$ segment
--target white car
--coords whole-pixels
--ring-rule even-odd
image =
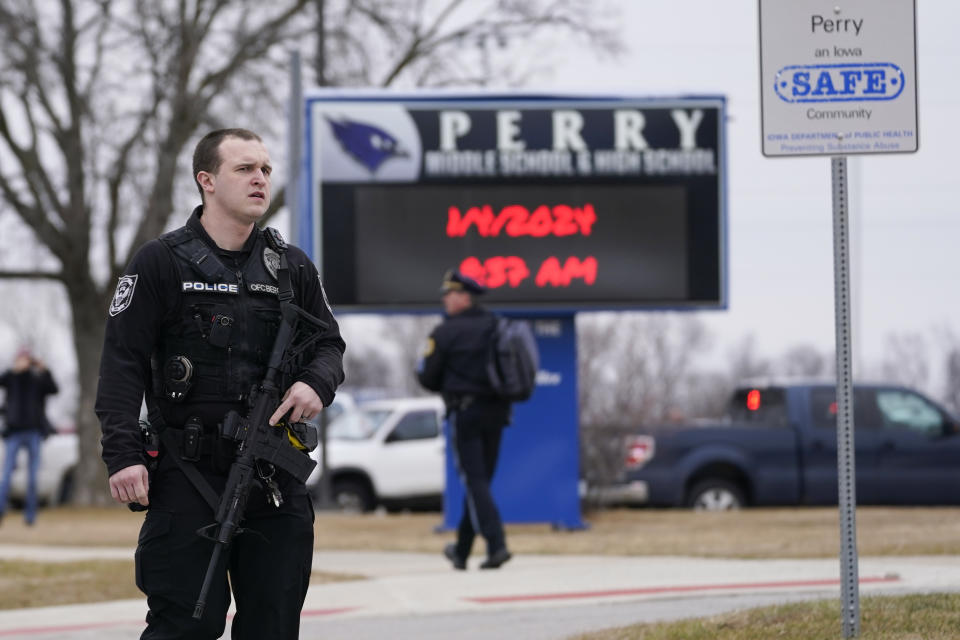
[[[444,405],[440,398],[435,396],[371,401],[344,412],[328,423],[327,461],[332,499],[342,510],[355,512],[370,511],[380,505],[392,509],[406,506],[437,508],[441,507],[445,480],[445,441],[443,430]],[[307,485],[314,497],[319,497],[321,472],[321,450],[319,446],[311,455],[319,464],[307,481]]]
[[[42,504],[55,505],[70,501],[74,487],[74,474],[78,458],[78,441],[76,433],[63,432],[50,435],[43,442],[37,480],[38,501]],[[17,504],[23,504],[26,495],[28,455],[26,450],[21,449],[18,456],[16,469],[13,475],[8,499]],[[6,455],[5,442],[0,438],[0,472]]]

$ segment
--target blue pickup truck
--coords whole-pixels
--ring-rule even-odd
[[[836,505],[838,498],[837,447],[837,408],[834,386],[827,384],[770,384],[740,388],[733,394],[725,420],[703,425],[674,425],[627,437],[627,466],[622,475],[622,492],[652,506],[682,506],[705,510],[725,510],[751,505]],[[856,496],[858,504],[907,505],[960,504],[960,420],[923,395],[901,386],[857,386],[854,390]]]

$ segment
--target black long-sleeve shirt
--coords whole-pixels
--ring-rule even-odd
[[[151,240],[138,250],[125,271],[126,276],[135,277],[132,296],[124,308],[107,319],[95,408],[101,423],[103,452],[102,456],[111,475],[124,468],[143,462],[143,448],[140,437],[139,422],[144,394],[152,392],[151,358],[166,327],[180,321],[179,306],[182,302],[181,283],[174,257],[160,240]],[[302,250],[290,245],[286,253],[292,281],[296,305],[330,325],[316,346],[314,358],[295,378],[311,386],[326,407],[333,401],[336,389],[343,380],[342,357],[345,347],[336,321],[326,299],[317,269]],[[226,266],[241,266],[249,259],[260,259],[249,254],[254,244],[255,230],[241,251],[227,251],[219,248],[202,227],[197,208],[187,224],[199,238],[208,245]],[[205,423],[216,424],[230,408],[244,413],[243,403],[226,400],[222,403],[206,403],[201,406],[192,405],[188,399],[180,409],[186,414],[199,415]]]

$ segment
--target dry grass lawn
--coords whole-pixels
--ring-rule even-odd
[[[757,509],[726,513],[697,513],[679,510],[616,510],[596,512],[584,518],[590,527],[581,531],[553,531],[549,525],[508,525],[507,532],[511,550],[522,553],[633,555],[688,555],[710,557],[775,558],[830,557],[838,554],[840,537],[838,513],[835,508],[809,509]],[[858,549],[861,555],[932,555],[960,553],[960,508],[860,508],[857,515]],[[318,515],[316,530],[316,548],[321,549],[371,549],[437,552],[445,541],[454,539],[452,531],[434,535],[434,529],[443,522],[440,514],[413,514],[350,516],[335,514]]]
[[[771,640],[813,640],[843,637],[837,601],[831,600],[766,607],[705,618],[668,623],[636,625],[599,631],[575,636],[570,640]],[[860,632],[859,640],[955,640],[960,634],[960,594],[925,594],[896,597],[872,597],[861,600]]]
[[[103,560],[56,563],[29,562],[0,560],[0,609],[14,609],[39,606],[51,606],[137,598],[142,596],[133,581],[133,561]],[[118,580],[116,576],[129,576],[129,579]]]
[[[586,529],[578,531],[555,531],[545,524],[509,525],[507,529],[511,549],[521,553],[633,555],[688,555],[714,557],[767,558],[830,557],[839,551],[839,522],[836,508],[808,508],[804,509],[755,509],[726,513],[697,513],[680,510],[611,510],[585,515]],[[923,555],[960,554],[960,508],[859,508],[857,512],[858,551],[862,555]],[[316,550],[384,550],[437,552],[454,533],[436,531],[443,519],[440,513],[346,515],[321,511],[316,517]],[[120,508],[89,509],[68,507],[41,511],[36,527],[25,527],[15,511],[8,514],[0,529],[0,544],[13,544],[134,547],[143,516]]]

